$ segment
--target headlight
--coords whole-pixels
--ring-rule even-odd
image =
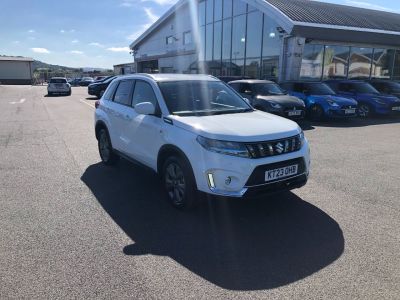
[[[299,135],[299,138],[301,145],[302,148],[305,142],[305,136],[303,131],[302,129]]]
[[[272,102],[269,102],[269,103],[273,108],[277,109],[281,109],[282,107],[280,104]]]
[[[330,106],[335,107],[339,107],[339,106],[335,101],[331,100],[328,99],[327,101]]]
[[[241,143],[216,140],[207,138],[200,136],[198,136],[196,140],[203,148],[209,151],[218,153],[226,155],[237,156],[241,157],[250,158],[250,155],[245,145]]]
[[[372,100],[381,105],[386,105],[386,102],[383,101],[379,98],[373,98]]]

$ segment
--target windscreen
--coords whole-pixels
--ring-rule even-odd
[[[254,84],[256,94],[261,96],[276,95],[285,95],[285,94],[281,88],[280,89],[279,85],[272,83],[256,83],[258,84]]]
[[[356,90],[355,91],[359,93],[374,94],[380,94],[373,86],[368,83],[362,82],[358,82],[356,83],[352,83],[352,88]]]
[[[253,110],[245,101],[230,88],[223,83],[218,81],[180,81],[178,82],[160,82],[159,85],[167,106],[171,114],[186,116],[197,115],[211,115],[218,114],[239,113]]]
[[[315,95],[335,95],[335,93],[327,84],[323,83],[310,83],[308,84],[307,85],[307,89],[310,94]]]
[[[54,78],[50,80],[50,83],[67,83],[67,80],[66,79],[58,78]]]

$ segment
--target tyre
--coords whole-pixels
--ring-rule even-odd
[[[162,182],[166,195],[167,199],[174,207],[179,209],[186,210],[191,208],[195,202],[197,198],[197,191],[194,176],[189,162],[185,159],[179,156],[169,156],[165,161],[163,165],[161,174],[162,178]]]
[[[67,94],[67,96],[71,96],[72,92],[71,89]]]
[[[315,121],[319,121],[323,119],[324,117],[324,112],[321,106],[319,105],[314,105],[310,107],[309,112],[310,119]]]
[[[116,164],[119,158],[119,157],[113,150],[110,138],[107,130],[103,128],[99,131],[98,138],[98,146],[99,152],[101,159],[104,164],[109,166],[114,165]]]
[[[48,92],[47,96],[51,96],[54,95],[50,92]]]
[[[372,116],[373,115],[373,111],[372,107],[368,104],[364,103],[360,103],[358,106],[358,108],[359,116],[363,118],[367,118]]]

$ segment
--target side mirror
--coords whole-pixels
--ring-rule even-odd
[[[151,115],[155,114],[155,106],[150,102],[141,102],[143,103],[139,103],[134,107],[135,111],[139,114],[146,115]]]

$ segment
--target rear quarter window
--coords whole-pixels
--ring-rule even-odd
[[[104,100],[112,101],[113,96],[116,88],[118,84],[118,81],[115,81],[111,83],[107,89],[103,97]]]

